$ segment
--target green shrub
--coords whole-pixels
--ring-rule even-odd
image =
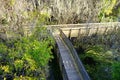
[[[112,66],[112,74],[113,80],[120,80],[120,62],[114,62]]]
[[[36,29],[35,30],[31,36],[27,37],[22,37],[19,39],[8,41],[7,41],[4,43],[0,43],[0,74],[3,75],[4,79],[8,79],[7,75],[9,74],[13,75],[12,76],[11,80],[13,78],[17,80],[18,79],[26,79],[41,80],[45,80],[46,76],[45,72],[48,62],[53,58],[51,50],[53,45],[54,45],[54,41],[53,40],[47,32],[47,29],[43,27],[40,27]]]

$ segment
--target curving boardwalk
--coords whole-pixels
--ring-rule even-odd
[[[55,37],[60,53],[60,57],[61,55],[63,65],[66,71],[66,72],[68,79],[69,80],[84,80],[82,79],[81,79],[78,71],[74,63],[75,63],[71,55],[70,56],[70,52],[68,48],[62,40],[59,35],[56,35]]]
[[[73,54],[70,49],[68,45],[66,43],[63,38],[64,38],[66,37],[62,37],[61,33],[54,33],[54,37],[58,46],[59,50],[59,54],[58,52],[59,56],[60,66],[62,72],[63,80],[90,80],[89,76],[84,73],[85,71],[83,67],[83,66],[82,67],[78,67],[78,64],[77,64],[75,59],[74,58],[72,54]],[[82,73],[80,72],[83,71]],[[81,63],[80,64],[82,65]],[[80,68],[82,69],[79,69]]]
[[[107,34],[107,32],[111,32],[117,30],[120,26],[120,22],[111,22],[107,23],[96,23],[80,24],[67,24],[55,25],[51,25],[47,26],[51,29],[52,28],[51,34],[52,33],[53,33],[53,37],[54,37],[58,46],[59,52],[57,54],[59,61],[60,68],[62,73],[63,79],[64,80],[90,80],[90,78],[85,69],[77,54],[77,53],[72,44],[69,40],[68,38],[77,37],[77,38],[81,38],[83,36],[89,36],[93,34]],[[57,30],[57,31],[55,30],[56,28]]]

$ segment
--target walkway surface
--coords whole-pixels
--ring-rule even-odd
[[[82,63],[78,56],[76,51],[75,51],[74,47],[71,43],[67,37],[72,38],[72,37],[81,38],[83,36],[89,36],[93,34],[106,34],[106,32],[110,31],[114,31],[118,29],[120,24],[120,22],[111,22],[113,23],[109,22],[111,23],[97,23],[81,24],[69,24],[53,25],[49,25],[48,28],[53,35],[58,46],[59,52],[57,55],[58,55],[58,57],[60,65],[61,72],[64,80],[91,80]]]
[[[75,62],[71,54],[70,55],[70,50],[69,49],[63,41],[61,37],[57,34],[53,37],[55,37],[60,53],[60,57],[61,56],[63,62],[63,66],[64,66],[67,74],[68,80],[83,80],[82,77],[79,76],[81,76],[79,72],[78,71],[77,66],[76,68]]]

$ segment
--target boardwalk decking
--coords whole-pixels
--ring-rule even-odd
[[[48,27],[50,31],[53,35],[53,36],[55,39],[58,46],[59,52],[58,54],[57,52],[58,60],[59,58],[59,63],[61,70],[63,78],[63,80],[91,80],[82,63],[77,54],[76,50],[75,50],[73,45],[72,44],[69,40],[68,38],[76,37],[77,38],[81,38],[83,36],[89,36],[93,34],[106,34],[106,32],[110,32],[114,30],[117,30],[120,26],[120,22],[111,22],[113,23],[109,22],[111,23],[97,23],[81,24],[69,24],[53,25],[49,25]]]
[[[70,50],[69,49],[62,40],[62,38],[57,34],[56,33],[55,37],[60,53],[61,58],[62,58],[64,68],[65,68],[68,79],[69,80],[83,80],[78,70],[77,69],[75,62],[72,56],[71,54],[70,56]]]

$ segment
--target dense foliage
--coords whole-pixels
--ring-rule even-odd
[[[51,0],[47,1],[43,0],[31,0],[33,1],[27,0],[1,0],[0,5],[1,5],[0,16],[0,23],[4,24],[8,24],[16,26],[19,26],[18,23],[24,24],[32,22],[31,23],[35,20],[35,17],[31,16],[30,17],[30,13],[36,9],[40,12],[43,13],[48,14],[49,16],[48,21],[50,22],[47,24],[52,24],[73,23],[77,23],[94,22],[104,22],[119,21],[120,9],[120,0],[90,0],[92,1],[86,0],[72,0],[68,1],[62,0]],[[28,19],[31,17],[31,20]]]
[[[94,34],[90,36],[84,36],[80,39],[78,39],[78,40],[74,42],[74,44],[77,50],[80,57],[80,58],[84,64],[86,69],[90,76],[92,80],[119,80],[120,78],[119,73],[120,75],[120,35],[119,37],[120,33],[120,29],[116,30],[118,31],[108,31],[106,34],[102,35],[98,34]]]
[[[28,0],[1,0],[0,5],[1,5],[0,14],[0,80],[2,79],[13,80],[13,79],[18,80],[45,80],[48,75],[48,63],[53,57],[51,50],[53,48],[54,42],[50,34],[46,28],[41,26],[47,24],[47,18],[49,17],[48,14],[44,13],[41,12],[40,9],[36,8],[39,6],[36,3],[39,1],[37,0],[30,1]]]
[[[8,79],[6,80],[14,79],[19,80],[17,79],[40,80],[45,79],[46,75],[46,70],[47,64],[53,57],[51,52],[52,46],[54,42],[47,31],[45,27],[36,28],[34,31],[34,26],[40,26],[46,24],[52,24],[71,23],[92,22],[101,22],[118,21],[120,13],[120,6],[119,8],[120,1],[118,0],[1,0],[0,3],[1,7],[0,12],[0,62],[0,79]],[[113,36],[112,41],[110,36],[106,35],[101,35],[96,39],[98,36],[85,37],[82,39],[86,39],[89,41],[83,40],[82,41],[83,43],[77,46],[81,46],[85,49],[84,54],[81,55],[81,58],[85,64],[85,65],[93,79],[97,79],[99,78],[100,80],[104,78],[114,79],[119,79],[119,65],[120,65],[118,61],[120,60],[119,56],[115,54],[113,56],[113,53],[118,53],[115,48],[111,50],[111,48],[118,47],[118,43],[120,43],[120,42],[115,42],[115,46],[113,43],[113,39],[119,41],[120,39],[118,36],[114,38],[114,34],[112,34]],[[97,74],[101,74],[102,77],[101,77]],[[104,74],[107,74],[108,76],[104,76]],[[89,63],[92,59],[92,64],[91,62]],[[93,72],[97,71],[97,73]],[[27,28],[28,30],[25,29]],[[88,43],[85,42],[90,42]],[[90,67],[92,66],[93,68]]]
[[[119,21],[119,16],[120,18],[119,14],[120,16],[120,5],[119,7],[120,3],[119,0],[103,0],[103,2],[101,10],[100,10],[98,15],[100,23],[101,22],[110,22]]]
[[[36,28],[31,36],[27,37],[21,37],[20,39],[16,39],[2,42],[1,40],[0,45],[0,79],[15,80],[33,80],[45,80],[46,76],[47,78],[46,71],[48,62],[53,58],[51,50],[54,43],[53,40],[48,33],[45,27],[40,27]]]

